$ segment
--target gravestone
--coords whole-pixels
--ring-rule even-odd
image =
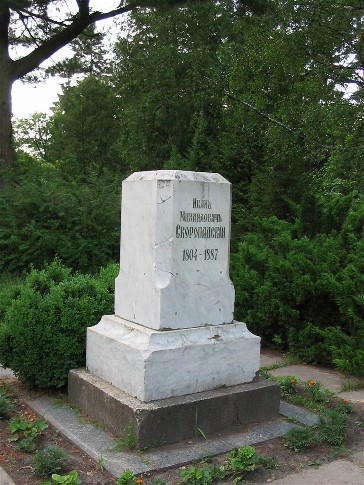
[[[257,379],[260,357],[260,338],[250,333],[245,324],[233,321],[234,301],[234,289],[229,277],[229,259],[231,192],[231,184],[218,174],[177,171],[135,172],[123,182],[121,227],[120,270],[115,286],[115,315],[103,316],[99,324],[87,330],[86,371],[71,371],[69,381],[70,398],[85,411],[106,424],[114,432],[132,422],[140,445],[144,446],[161,439],[166,442],[174,442],[194,434],[196,426],[192,419],[197,407],[206,432],[214,432],[239,424],[278,416],[279,392],[276,385]],[[89,404],[101,400],[100,409],[92,411]]]

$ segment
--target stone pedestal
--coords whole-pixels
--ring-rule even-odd
[[[233,321],[234,289],[229,277],[231,184],[218,174],[175,171],[137,172],[123,182],[122,195],[120,270],[115,286],[115,315],[103,317],[99,324],[87,329],[87,371],[71,371],[69,382],[69,398],[85,412],[119,434],[130,422],[141,446],[148,446],[159,441],[170,443],[194,435],[198,426],[206,433],[211,433],[236,425],[279,417],[279,393],[277,385],[257,380],[260,357],[260,338],[250,333],[244,324]],[[197,416],[203,423],[203,428],[196,423]],[[166,431],[169,426],[177,430]]]

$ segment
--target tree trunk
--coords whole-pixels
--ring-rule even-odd
[[[9,57],[8,48],[8,29],[10,18],[9,8],[4,3],[0,2],[0,192],[4,186],[4,170],[13,165],[12,136],[11,111],[11,89],[13,80],[11,74],[12,61]]]

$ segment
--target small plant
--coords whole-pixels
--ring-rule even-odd
[[[44,420],[40,419],[32,422],[25,419],[21,416],[17,416],[12,418],[9,425],[9,429],[11,434],[9,441],[18,442],[17,448],[22,451],[29,452],[34,451],[36,446],[35,442],[38,437],[42,434],[44,430],[48,428],[48,424]]]
[[[61,475],[56,474],[52,474],[52,482],[48,481],[43,482],[41,485],[52,485],[56,484],[69,485],[80,485],[82,484],[81,480],[78,475],[78,473],[76,470],[72,470],[69,474],[61,476]]]
[[[14,410],[14,406],[10,399],[7,397],[3,391],[0,391],[0,419],[5,418],[7,418],[9,413]]]
[[[306,448],[310,447],[317,443],[317,437],[314,429],[310,428],[293,428],[285,435],[284,440],[284,446],[296,452],[301,451]]]
[[[348,401],[347,400],[343,400],[342,403],[339,404],[337,408],[338,411],[344,414],[348,414],[353,412],[353,408],[352,404]]]
[[[323,390],[321,385],[320,383],[313,380],[311,380],[306,383],[306,389],[307,393],[313,402],[320,403],[322,402],[327,403],[329,402],[329,395],[331,395],[330,391]]]
[[[57,447],[48,447],[44,449],[36,452],[35,459],[34,474],[41,476],[48,476],[54,474],[63,470],[67,463],[68,459],[67,455],[61,448]]]
[[[137,448],[138,442],[136,434],[135,434],[132,422],[129,422],[127,426],[123,431],[122,436],[116,440],[117,444],[115,448],[118,451],[127,449],[128,450],[134,450]]]
[[[213,467],[205,467],[201,468],[199,467],[191,466],[186,469],[181,469],[179,473],[181,479],[181,483],[187,485],[207,485],[212,483],[214,479],[213,471]]]
[[[105,460],[103,456],[104,455],[101,455],[98,461],[98,464],[102,472],[103,470],[104,472],[105,464]]]
[[[149,485],[167,485],[165,479],[158,477],[156,478],[154,478],[149,481]]]
[[[256,469],[259,464],[259,457],[256,451],[253,447],[249,446],[238,448],[231,451],[229,455],[229,462],[228,466],[233,472],[240,471],[252,471]]]
[[[120,477],[116,481],[116,485],[138,485],[143,483],[143,481],[141,478],[137,478],[133,472],[129,470],[125,470]]]
[[[325,442],[337,447],[343,446],[346,438],[347,420],[346,415],[336,410],[332,409],[328,409],[319,417],[318,432],[318,437],[321,442]]]
[[[298,377],[292,376],[284,376],[279,378],[278,377],[277,381],[280,386],[281,391],[281,395],[284,399],[285,398],[289,397],[297,393],[297,385],[298,385],[300,381]]]

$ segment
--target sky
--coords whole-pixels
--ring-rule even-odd
[[[51,78],[46,81],[41,83],[33,84],[16,81],[13,86],[12,93],[13,116],[16,118],[25,118],[36,112],[49,112],[54,102],[56,102],[61,91],[61,82],[65,82],[60,78]],[[108,11],[118,6],[121,0],[91,0],[90,4],[92,8],[102,11]],[[44,67],[62,59],[67,55],[67,47],[56,53],[50,60],[43,64]],[[99,22],[99,27],[108,29],[112,28],[112,20]],[[70,0],[66,3],[71,4],[73,0]]]

